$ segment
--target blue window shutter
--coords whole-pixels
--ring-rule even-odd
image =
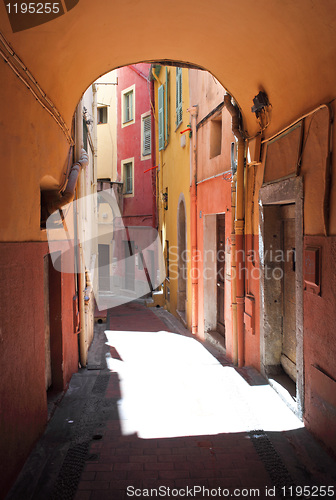
[[[176,68],[176,125],[178,125],[178,112],[179,102],[178,98],[179,94],[179,84],[178,69],[180,68]]]
[[[162,84],[158,89],[158,118],[159,140],[159,150],[163,150],[164,148],[164,87]]]
[[[178,127],[182,121],[182,68],[176,68],[176,126]]]
[[[165,102],[165,145],[167,145],[169,141],[169,114],[168,103],[169,83],[169,74],[167,66],[166,69],[166,75]]]

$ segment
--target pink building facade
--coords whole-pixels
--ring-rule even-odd
[[[154,286],[155,268],[155,256],[153,251],[147,248],[150,244],[154,233],[150,228],[156,228],[156,201],[154,149],[152,147],[154,121],[151,103],[153,92],[150,77],[151,65],[145,63],[124,67],[118,70],[117,105],[117,179],[123,183],[122,221],[116,221],[116,240],[118,244],[118,259],[121,263],[119,287],[138,297],[148,294]]]

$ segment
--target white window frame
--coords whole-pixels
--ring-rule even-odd
[[[123,196],[126,197],[134,197],[135,188],[134,181],[134,157],[130,158],[128,158],[121,161],[121,178],[124,185],[123,186]],[[130,193],[126,193],[125,190],[124,168],[126,164],[130,163],[132,164],[132,192]]]
[[[131,125],[135,123],[135,84],[125,89],[121,92],[121,127],[123,128],[127,126]],[[124,122],[125,114],[125,95],[132,93],[132,112],[133,116],[131,120],[125,121]]]
[[[151,159],[151,153],[144,155],[144,119],[150,117],[151,119],[151,111],[149,111],[147,112],[142,114],[141,117],[141,161]],[[152,130],[151,129],[151,133],[150,136],[152,134]],[[152,142],[152,136],[151,138],[151,144]],[[150,146],[150,150],[152,149]]]

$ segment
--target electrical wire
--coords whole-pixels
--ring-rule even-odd
[[[2,50],[0,47],[0,54],[5,62],[33,95],[39,103],[50,115],[56,122],[63,132],[70,145],[74,145],[74,141],[66,124],[65,121],[56,107],[43,90],[20,58],[14,51],[2,33],[0,31],[0,41],[2,44]],[[34,84],[35,89],[32,88],[31,84]],[[14,62],[10,61],[11,56]],[[19,72],[21,68],[23,74]]]
[[[276,133],[272,136],[262,141],[262,144],[266,143],[278,136],[289,129],[296,124],[305,118],[316,112],[321,109],[325,108],[329,109],[328,104],[330,104],[334,99],[327,104],[323,104],[315,108],[311,111],[302,116],[285,127]]]

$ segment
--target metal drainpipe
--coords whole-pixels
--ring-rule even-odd
[[[236,271],[233,277],[236,281],[236,290],[237,318],[236,322],[238,351],[238,367],[244,366],[244,327],[245,277],[244,238],[244,170],[245,148],[245,139],[239,128],[239,113],[237,108],[232,104],[230,94],[224,95],[224,103],[232,118],[232,131],[238,141],[238,152],[236,192],[235,225],[234,232],[236,249],[235,250],[235,259]],[[235,332],[235,325],[232,331]]]
[[[86,286],[85,269],[84,256],[82,243],[78,242],[79,252],[79,288],[78,292],[79,296],[78,299],[79,303],[80,321],[79,346],[80,363],[82,367],[86,367],[87,359],[87,341],[86,336],[85,313],[85,290]],[[81,153],[83,146],[83,116],[82,103],[81,100],[77,107],[76,114],[76,135],[75,152],[76,158],[80,158]],[[83,175],[80,175],[78,184],[77,185],[77,199],[83,197],[85,193],[82,192],[82,187],[81,183]],[[82,225],[81,216],[82,214],[78,213],[78,206],[77,209],[77,223],[80,236],[82,236]]]
[[[81,170],[81,168],[85,168],[88,164],[89,159],[87,154],[85,150],[82,150],[80,158],[77,162],[73,164],[70,170],[66,187],[64,191],[60,195],[59,199],[52,201],[48,206],[48,212],[51,214],[65,205],[73,201],[78,178]]]
[[[190,189],[191,205],[191,223],[190,227],[191,233],[191,280],[192,288],[191,293],[192,297],[192,306],[191,329],[193,335],[197,334],[198,326],[198,274],[197,251],[197,147],[196,128],[197,122],[198,106],[193,106],[187,110],[191,116],[192,147],[192,180]]]
[[[156,157],[155,152],[156,154],[155,143],[155,118],[154,114],[155,96],[154,82],[153,78],[150,82],[150,97],[152,105],[151,108],[151,159],[152,169],[151,173],[152,179],[152,227],[157,229],[156,210],[156,175],[155,163]]]
[[[232,177],[231,190],[231,290],[232,312],[232,333],[233,337],[232,356],[232,360],[235,365],[239,364],[238,363],[238,348],[237,325],[237,311],[236,288],[236,258],[235,254],[236,250],[235,235],[236,195],[236,174]]]

